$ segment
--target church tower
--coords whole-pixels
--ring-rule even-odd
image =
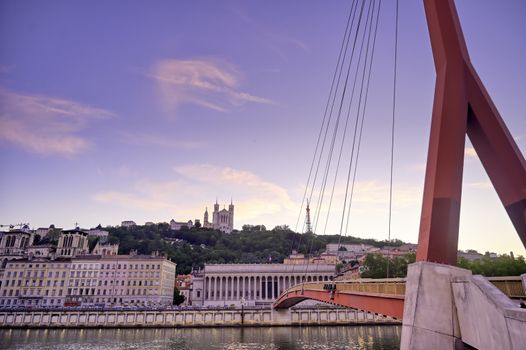
[[[205,228],[211,228],[212,226],[212,225],[209,221],[209,214],[207,208],[207,206],[204,213],[204,217],[203,226]]]
[[[216,201],[214,205],[213,218],[213,223],[215,229],[217,227],[215,227],[219,221],[219,205],[216,197]]]
[[[220,210],[218,202],[216,198],[216,201],[214,205],[214,209],[213,213],[212,222],[209,227],[219,230],[225,233],[230,233],[233,231],[234,223],[234,207],[232,199],[227,211],[225,207]]]
[[[228,212],[229,214],[229,218],[228,223],[231,231],[232,229],[233,231],[234,215],[234,207],[232,199],[231,198],[231,202],[229,206]]]

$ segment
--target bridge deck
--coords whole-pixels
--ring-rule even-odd
[[[330,282],[309,282],[297,285],[288,289],[274,302],[273,307],[277,309],[289,308],[305,300],[313,300],[372,312],[401,319],[403,315],[405,292],[405,279],[359,279],[357,280],[345,280]],[[522,285],[521,277],[498,277],[488,278],[496,287],[509,297],[515,299],[526,298],[526,294]]]

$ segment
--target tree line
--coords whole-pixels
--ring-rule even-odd
[[[310,233],[301,234],[292,231],[286,226],[276,226],[273,230],[268,230],[262,225],[252,226],[248,225],[242,230],[226,234],[216,230],[204,228],[184,228],[177,231],[171,230],[168,224],[159,224],[146,226],[124,227],[107,227],[110,243],[119,243],[119,254],[128,254],[131,250],[135,250],[140,254],[150,254],[154,251],[160,251],[177,264],[177,273],[182,274],[190,273],[193,269],[202,268],[205,263],[282,263],[284,259],[289,256],[292,250],[308,255],[315,256],[325,251],[326,243],[338,243],[339,235],[318,235]],[[389,242],[348,236],[341,238],[341,243],[369,244],[378,247],[386,245],[402,245],[401,241]]]
[[[488,277],[507,276],[517,276],[526,273],[526,262],[524,256],[515,257],[512,255],[503,254],[496,257],[483,256],[481,259],[471,261],[463,257],[459,257],[457,266],[470,270],[474,273]],[[389,267],[389,278],[402,277],[406,277],[408,264],[415,262],[415,254],[411,253],[404,256],[399,256],[388,258],[381,254],[377,253],[371,253],[366,256],[363,266],[364,271],[360,276],[364,278],[387,278],[387,270]]]

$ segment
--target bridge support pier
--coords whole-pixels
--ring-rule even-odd
[[[418,349],[456,350],[467,349],[523,349],[526,342],[526,309],[519,308],[519,302],[511,300],[494,285],[480,275],[472,276],[471,271],[451,266],[427,262],[417,262],[409,266],[406,285],[401,346],[401,350]]]
[[[427,262],[418,262],[410,265],[409,264],[406,285],[401,346],[401,350],[426,349],[442,349],[447,350],[462,349],[460,330],[451,282],[456,277],[471,276],[471,271],[451,266]]]

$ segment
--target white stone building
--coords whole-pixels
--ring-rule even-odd
[[[121,224],[122,227],[127,227],[127,228],[131,227],[135,227],[136,225],[136,223],[134,221],[130,220],[124,220],[126,221],[122,221]]]
[[[0,255],[3,260],[23,257],[26,253],[28,248],[33,244],[34,238],[34,234],[26,226],[25,228],[11,230],[7,232],[4,232],[0,240]]]
[[[56,249],[54,245],[50,244],[45,244],[43,245],[33,245],[27,248],[26,253],[29,258],[47,258],[51,257],[54,253]]]
[[[101,256],[110,255],[117,255],[119,246],[118,244],[101,243],[102,242],[97,242],[92,252],[92,255],[103,255]]]
[[[39,258],[33,259],[20,259],[7,262],[0,283],[0,307],[18,306],[31,307],[54,306],[63,306],[64,304],[69,277],[69,272],[71,265],[71,259],[58,259],[54,260]]]
[[[88,235],[90,237],[108,238],[109,232],[108,231],[100,229],[101,228],[92,228],[90,229],[85,231]]]
[[[190,220],[186,222],[178,222],[173,219],[172,219],[169,224],[170,224],[170,229],[172,230],[176,230],[176,231],[180,230],[184,227],[186,226],[189,229],[193,227],[194,225],[192,221],[193,220]]]
[[[66,302],[71,304],[88,305],[103,305],[107,306],[124,305],[138,305],[149,306],[172,305],[173,297],[176,264],[163,257],[154,255],[118,255],[96,256],[80,256],[72,260],[72,264]]]
[[[227,211],[224,207],[221,211],[219,208],[219,204],[216,202],[214,205],[214,210],[212,214],[212,222],[209,222],[209,216],[207,208],[206,209],[204,215],[203,227],[208,228],[212,228],[221,231],[225,233],[230,233],[233,231],[234,223],[234,206],[232,200]]]
[[[352,259],[356,259],[369,253],[379,249],[371,245],[365,244],[344,244],[330,243],[326,245],[326,253],[328,254],[337,256],[339,260]]]
[[[74,257],[78,255],[89,254],[88,234],[84,231],[77,228],[72,230],[65,230],[61,232],[58,243],[56,253],[56,257]]]
[[[246,305],[269,305],[285,290],[304,281],[328,281],[335,275],[335,264],[306,264],[302,265],[270,264],[208,264],[199,272],[194,274],[193,279],[192,304],[198,306],[228,306],[233,305],[237,306]]]
[[[155,255],[111,255],[101,256],[87,255],[74,258],[44,259],[40,258],[13,260],[6,262],[3,274],[0,278],[0,307],[21,306],[37,307],[60,306],[118,306],[129,305],[152,306],[171,305],[173,300],[176,264],[163,257]]]

